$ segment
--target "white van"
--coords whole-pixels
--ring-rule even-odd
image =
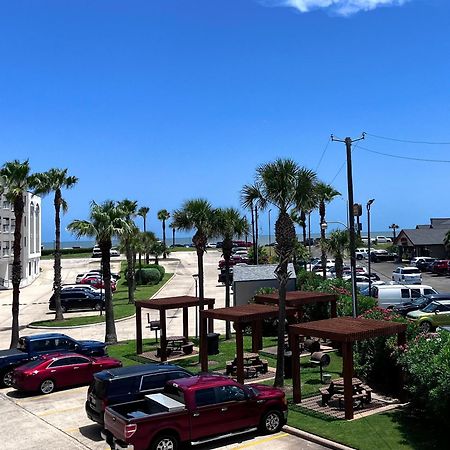
[[[384,285],[380,286],[372,286],[372,296],[378,300],[378,305],[383,308],[389,308],[414,299],[424,295],[433,294],[437,294],[438,292],[430,286],[426,285]]]

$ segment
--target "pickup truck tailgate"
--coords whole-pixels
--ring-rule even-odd
[[[109,411],[109,408],[106,408],[104,416],[104,424],[105,428],[113,434],[117,439],[125,440],[125,431],[126,421],[119,416]]]

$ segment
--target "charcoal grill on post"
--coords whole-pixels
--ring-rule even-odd
[[[311,354],[310,363],[314,365],[318,365],[320,369],[320,379],[323,384],[323,368],[328,366],[330,363],[330,357],[327,353],[321,352],[315,352]]]
[[[152,320],[150,319],[150,315],[151,314],[147,313],[148,326],[147,326],[150,330],[151,331],[155,331],[155,335],[156,343],[158,343],[158,332],[160,329],[160,321],[158,320]]]

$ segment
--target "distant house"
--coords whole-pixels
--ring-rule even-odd
[[[276,264],[268,264],[264,265],[236,265],[233,269],[233,292],[234,306],[247,304],[254,296],[258,289],[266,287],[278,288],[279,283],[274,273],[277,266]],[[287,291],[292,291],[296,290],[296,275],[293,263],[288,265],[289,278],[287,284]]]
[[[411,258],[417,256],[428,256],[440,259],[447,258],[449,253],[444,244],[445,235],[450,231],[450,218],[430,218],[430,224],[422,225],[417,225],[415,229],[402,229],[394,241],[394,245],[397,245],[399,250],[399,256],[405,258]]]

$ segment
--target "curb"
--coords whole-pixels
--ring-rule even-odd
[[[283,431],[287,432],[287,433],[295,436],[309,441],[323,446],[331,449],[338,450],[354,450],[353,448],[327,439],[308,432],[303,431],[299,429],[286,425],[283,427]]]
[[[54,330],[67,330],[74,329],[83,328],[102,325],[103,327],[105,323],[104,321],[98,322],[90,324],[83,325],[54,327],[30,325],[27,325],[27,328],[33,329]],[[156,297],[163,288],[175,277],[175,272],[170,279],[150,298]],[[134,314],[129,316],[118,319],[114,321],[116,323],[135,318],[136,314]]]

